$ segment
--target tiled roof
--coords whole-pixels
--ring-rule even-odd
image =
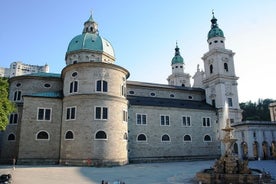
[[[180,108],[195,109],[214,110],[215,110],[215,108],[203,101],[185,100],[176,99],[162,98],[150,97],[134,96],[130,96],[130,94],[127,98],[129,101],[130,105],[150,106],[163,107],[171,107]]]

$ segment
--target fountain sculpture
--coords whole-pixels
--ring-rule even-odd
[[[239,159],[237,155],[233,153],[232,148],[237,139],[233,138],[232,133],[233,129],[230,125],[230,121],[231,120],[227,119],[225,128],[221,129],[225,132],[224,138],[221,140],[225,146],[225,152],[219,159],[215,161],[213,168],[202,170],[204,171],[196,173],[196,178],[199,183],[206,184],[229,184],[231,183],[240,184],[247,183],[245,184],[266,183],[270,183],[271,177],[270,175],[257,169],[252,169],[248,168],[248,160],[243,160]]]

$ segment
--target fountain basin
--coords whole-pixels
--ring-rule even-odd
[[[215,173],[213,168],[209,168],[211,169],[204,169],[203,171],[199,172],[196,174],[196,178],[199,183],[206,184],[231,184],[229,183],[236,184],[247,184],[266,183],[270,183],[271,179],[271,178],[270,174],[260,171],[262,170],[256,169],[250,169],[250,173],[248,174],[237,174],[219,173]]]

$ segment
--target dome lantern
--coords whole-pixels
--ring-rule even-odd
[[[75,36],[70,42],[68,46],[65,58],[66,62],[67,65],[82,62],[99,62],[114,63],[115,61],[115,56],[113,48],[110,42],[104,38],[99,35],[98,26],[97,22],[94,21],[92,14],[91,14],[88,20],[84,22],[84,27],[82,33],[82,34]]]

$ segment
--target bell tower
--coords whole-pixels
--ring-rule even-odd
[[[172,70],[172,74],[167,78],[168,82],[169,85],[180,86],[187,87],[191,87],[190,80],[190,75],[186,73],[184,73],[184,60],[182,56],[180,54],[179,48],[177,44],[176,42],[175,55],[172,59],[171,64]]]
[[[238,78],[235,73],[234,59],[233,57],[235,53],[230,50],[225,48],[225,39],[223,31],[219,27],[216,19],[213,12],[213,16],[211,20],[211,29],[208,34],[207,42],[209,47],[209,51],[203,55],[202,59],[204,63],[205,77],[202,82],[204,88],[206,92],[206,102],[212,105],[218,109],[219,117],[221,117],[219,122],[225,121],[221,119],[224,115],[223,114],[223,109],[228,105],[228,117],[231,123],[238,122],[242,119],[241,112],[239,104],[237,85]],[[220,125],[220,129],[223,128],[224,125]]]

